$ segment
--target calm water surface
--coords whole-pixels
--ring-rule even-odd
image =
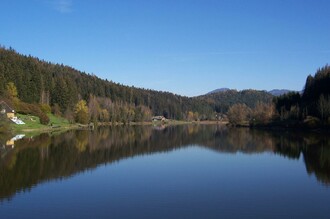
[[[13,218],[330,218],[330,136],[315,133],[271,132],[243,129],[229,129],[219,126],[197,126],[160,127],[107,127],[92,131],[72,131],[58,135],[44,135],[18,140],[13,143],[10,139],[0,138],[0,217],[8,219]]]

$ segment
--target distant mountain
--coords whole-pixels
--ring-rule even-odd
[[[283,89],[272,89],[274,90],[266,91],[269,93],[274,96],[280,96],[284,94],[286,94],[290,92],[294,92],[293,90]],[[225,92],[230,90],[234,90],[233,89],[227,88],[219,88],[207,93],[206,95],[218,93]]]
[[[216,89],[212,91],[207,93],[206,95],[215,93],[224,92],[230,90],[229,88],[218,88],[220,89]]]
[[[267,92],[271,94],[274,96],[280,96],[284,94],[286,94],[290,92],[294,92],[292,90],[282,89],[274,89]]]

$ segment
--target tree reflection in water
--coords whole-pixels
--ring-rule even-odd
[[[203,125],[190,125],[188,126],[172,126],[160,129],[144,126],[128,126],[99,128],[93,131],[81,130],[70,131],[56,136],[51,136],[47,134],[43,134],[34,138],[27,138],[17,141],[14,148],[10,150],[2,148],[0,152],[1,157],[0,166],[0,200],[8,199],[20,191],[28,190],[37,184],[46,181],[65,178],[80,172],[95,168],[100,165],[114,162],[134,156],[165,152],[193,145],[209,148],[219,153],[235,153],[239,152],[247,154],[268,152],[275,153],[290,159],[298,159],[303,156],[308,174],[315,174],[316,178],[325,185],[330,185],[330,139],[327,135],[314,133],[302,133],[282,131],[266,131],[245,129],[227,128],[223,126]]]

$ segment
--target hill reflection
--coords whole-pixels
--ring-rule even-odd
[[[243,153],[247,154],[268,152],[278,154],[289,159],[298,159],[303,156],[307,172],[315,175],[317,179],[325,185],[330,185],[330,138],[325,135],[313,133],[270,132],[266,131],[243,129],[228,129],[222,126],[202,125],[183,126],[167,127],[163,129],[155,129],[151,127],[137,126],[114,127],[100,128],[94,131],[78,130],[55,136],[44,134],[34,138],[25,138],[15,142],[15,147],[7,148],[3,145],[0,151],[1,158],[0,165],[0,200],[8,199],[18,192],[28,190],[37,184],[47,181],[66,178],[80,172],[95,168],[99,165],[113,163],[131,157],[166,152],[193,145],[207,148],[220,153]]]

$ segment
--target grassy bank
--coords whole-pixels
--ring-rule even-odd
[[[26,124],[21,125],[10,123],[11,131],[12,129],[13,134],[18,134],[23,133],[31,135],[34,135],[47,132],[59,132],[64,131],[70,129],[75,129],[84,127],[78,124],[71,124],[66,118],[56,116],[50,113],[46,115],[48,115],[50,121],[48,125],[42,125],[38,117],[31,115],[17,114],[16,116]],[[159,121],[155,122],[133,122],[127,123],[113,122],[115,123],[109,122],[103,123],[99,122],[96,126],[131,125],[174,125],[197,124],[225,124],[227,123],[216,121],[189,121],[171,120],[167,120],[164,122]]]
[[[56,115],[50,114],[46,114],[49,116],[50,120],[49,125],[44,125],[40,124],[39,118],[35,116],[29,115],[17,114],[17,117],[22,120],[25,124],[21,125],[16,124],[12,123],[11,124],[12,131],[15,133],[39,133],[57,131],[70,129],[74,128],[78,128],[78,124],[70,124],[68,120],[64,118],[55,116]]]

